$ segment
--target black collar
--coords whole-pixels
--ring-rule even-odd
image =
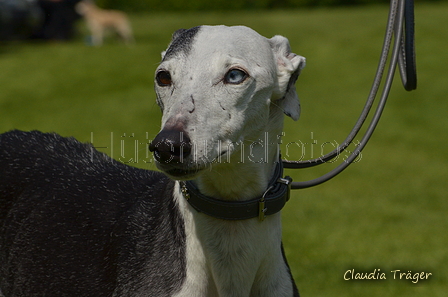
[[[198,211],[213,217],[226,220],[243,220],[258,217],[261,222],[266,216],[274,214],[281,210],[289,199],[290,191],[290,186],[292,179],[288,176],[282,179],[283,169],[281,158],[277,163],[273,178],[272,178],[266,191],[259,197],[246,201],[226,201],[217,199],[203,195],[191,181],[181,181],[181,190],[184,197],[194,209]]]

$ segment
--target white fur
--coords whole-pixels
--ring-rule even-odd
[[[181,290],[175,297],[200,296],[216,297],[233,296],[267,296],[292,296],[292,285],[280,250],[281,232],[280,214],[269,216],[263,223],[255,219],[243,221],[221,221],[198,213],[191,208],[182,196],[177,185],[177,199],[180,207],[184,210],[183,214],[187,236],[187,279]]]
[[[229,200],[247,200],[261,195],[267,187],[279,154],[278,145],[283,125],[283,112],[296,120],[299,116],[300,106],[294,86],[289,86],[291,77],[304,67],[304,58],[291,53],[288,40],[280,36],[268,39],[246,27],[204,26],[196,36],[192,47],[188,54],[180,53],[163,61],[156,71],[165,70],[171,74],[172,86],[156,86],[156,92],[163,108],[162,128],[180,124],[188,134],[193,144],[193,153],[180,164],[158,164],[159,168],[165,171],[177,165],[187,170],[197,168],[197,172],[185,177],[194,181],[202,193],[218,199]],[[293,296],[292,282],[281,252],[281,224],[280,213],[268,217],[262,222],[256,218],[242,221],[228,221],[216,219],[197,212],[183,199],[177,183],[174,194],[184,218],[187,237],[187,279],[181,290],[176,296],[217,296],[221,297],[264,296]],[[247,72],[250,77],[240,84],[224,84],[223,77],[231,68],[238,68]]]

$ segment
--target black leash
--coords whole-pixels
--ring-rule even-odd
[[[319,158],[303,161],[292,161],[282,160],[284,168],[291,168],[295,169],[311,167],[323,164],[335,158],[351,144],[363,125],[377,96],[383,77],[386,67],[393,37],[394,37],[393,48],[388,70],[380,99],[372,119],[362,139],[359,144],[344,162],[326,174],[318,178],[312,180],[301,182],[291,182],[291,189],[297,189],[306,188],[318,185],[327,181],[339,174],[351,164],[356,159],[371,137],[378,123],[385,106],[393,80],[395,71],[398,66],[404,88],[408,91],[416,89],[417,83],[415,51],[414,26],[414,0],[391,0],[388,21],[380,59],[374,81],[367,100],[361,114],[350,133],[340,146],[331,152]]]

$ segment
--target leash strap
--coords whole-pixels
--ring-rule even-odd
[[[289,199],[290,195],[290,187],[292,179],[287,176],[282,178],[283,170],[282,161],[277,163],[274,175],[267,189],[262,196],[246,201],[226,201],[213,198],[202,194],[196,186],[190,181],[181,181],[181,191],[184,197],[189,203],[197,211],[216,218],[226,220],[244,220],[258,217],[260,221],[264,220],[266,216],[274,214],[280,211]]]
[[[340,173],[345,169],[356,159],[371,137],[378,123],[385,106],[393,80],[395,71],[398,65],[403,84],[406,90],[410,91],[416,89],[417,83],[415,49],[414,26],[414,0],[391,0],[388,22],[380,59],[372,87],[365,105],[359,117],[352,130],[340,146],[331,152],[321,157],[315,159],[303,161],[293,161],[283,160],[284,167],[294,169],[311,167],[323,164],[335,158],[341,153],[351,144],[366,120],[376,98],[381,84],[388,60],[393,37],[395,36],[394,40],[392,53],[388,70],[380,99],[372,119],[362,139],[359,144],[344,162],[326,174],[318,178],[312,180],[301,182],[292,182],[291,189],[298,189],[311,187],[326,182]]]

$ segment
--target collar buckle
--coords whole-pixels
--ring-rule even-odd
[[[274,186],[272,184],[263,194],[259,201],[259,211],[258,215],[259,221],[264,221],[264,220],[266,217],[267,208],[265,206],[265,198],[267,194]]]

